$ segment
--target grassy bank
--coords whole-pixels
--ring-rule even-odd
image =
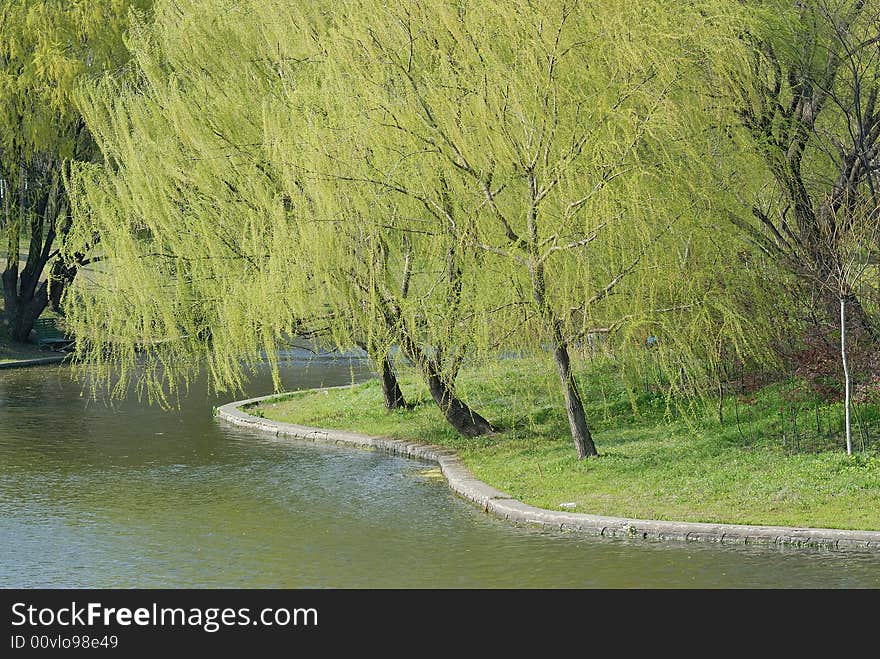
[[[35,345],[10,342],[0,338],[0,363],[49,357],[58,355],[59,353],[40,348]]]
[[[494,435],[472,439],[460,437],[447,426],[422,385],[412,374],[402,373],[402,387],[415,409],[391,413],[384,411],[379,383],[374,381],[330,392],[293,393],[249,411],[270,419],[423,441],[456,448],[476,477],[530,504],[558,510],[561,503],[574,502],[578,512],[656,519],[866,529],[880,530],[880,406],[862,405],[857,412],[863,425],[855,431],[858,454],[848,458],[842,448],[842,405],[817,403],[794,382],[770,385],[748,395],[728,396],[724,404],[724,423],[719,425],[716,403],[684,415],[669,406],[662,393],[624,385],[610,364],[582,369],[580,376],[600,458],[577,461],[551,365],[533,359],[501,362],[491,368],[463,371],[457,386],[468,402],[504,430]]]

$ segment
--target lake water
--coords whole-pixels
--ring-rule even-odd
[[[212,407],[231,398],[211,398],[204,383],[195,385],[179,410],[165,411],[130,398],[109,405],[87,399],[66,366],[0,371],[0,587],[854,587],[880,587],[880,554],[780,547],[732,547],[704,544],[593,538],[515,527],[488,515],[452,494],[445,484],[421,476],[424,464],[370,452],[283,440],[223,424],[212,417]],[[281,369],[287,389],[343,384],[369,375],[364,363],[295,360]],[[271,392],[269,375],[262,371],[239,398]]]

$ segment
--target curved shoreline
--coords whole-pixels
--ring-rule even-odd
[[[70,355],[53,356],[36,358],[9,360],[11,361],[0,362],[0,370],[7,370],[37,366],[63,363],[70,360]]]
[[[685,541],[702,541],[732,544],[770,544],[841,549],[855,549],[880,551],[880,531],[872,531],[649,520],[564,512],[539,508],[524,503],[474,477],[453,449],[423,443],[361,434],[348,431],[325,429],[274,421],[248,414],[240,409],[275,398],[277,394],[226,403],[217,409],[215,416],[231,424],[255,429],[278,436],[378,450],[415,459],[436,463],[453,491],[488,512],[512,522],[596,536]]]

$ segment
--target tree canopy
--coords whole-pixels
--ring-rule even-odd
[[[811,250],[797,180],[802,181],[812,218],[837,217],[852,196],[870,196],[874,167],[862,164],[874,124],[871,23],[861,4],[851,11],[818,3],[551,2],[542,5],[516,0],[444,3],[411,0],[393,5],[367,0],[295,5],[278,0],[168,0],[135,22],[127,42],[133,56],[130,69],[80,81],[70,97],[104,160],[78,161],[67,179],[75,227],[63,256],[101,254],[101,269],[69,293],[65,307],[88,369],[107,380],[122,372],[121,388],[134,373],[145,391],[162,400],[204,363],[217,389],[241,387],[249,366],[265,355],[273,365],[294,336],[309,336],[342,348],[362,346],[386,373],[396,353],[415,366],[453,427],[471,436],[494,428],[456,394],[456,376],[463,362],[496,359],[501,352],[548,351],[553,356],[578,457],[596,454],[572,362],[600,344],[637,378],[651,349],[667,396],[713,393],[729,375],[730,362],[779,365],[803,323],[789,294],[803,273],[793,263],[827,264],[835,251]],[[805,104],[827,99],[821,120],[806,117]],[[834,61],[833,91],[817,79]],[[847,171],[858,179],[833,199]],[[843,57],[857,43],[865,55]],[[870,329],[871,303],[863,310]]]
[[[70,226],[64,176],[70,162],[91,162],[101,158],[74,100],[77,84],[85,77],[96,77],[120,68],[128,56],[123,37],[131,12],[149,8],[147,0],[113,0],[60,2],[55,0],[11,0],[0,7],[0,149],[0,194],[2,201],[4,245],[6,260],[3,276],[4,318],[5,330],[18,342],[26,339],[34,321],[50,301],[57,309],[63,290],[84,263],[85,255],[80,252],[67,261],[58,258],[60,245]],[[22,240],[26,244],[25,265],[20,269]]]

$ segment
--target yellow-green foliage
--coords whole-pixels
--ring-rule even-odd
[[[765,263],[737,241],[728,224],[729,204],[752,183],[747,175],[735,192],[717,190],[719,176],[708,174],[708,163],[722,159],[725,173],[743,164],[712,130],[720,115],[732,124],[731,109],[711,106],[704,96],[706,52],[721,57],[720,46],[736,47],[732,32],[714,29],[711,17],[675,3],[547,3],[491,2],[448,4],[413,2],[393,5],[368,0],[334,4],[316,25],[315,54],[324,58],[319,103],[325,129],[317,139],[324,160],[303,165],[328,215],[361,233],[375,223],[399,273],[404,234],[426,246],[422,231],[454,241],[467,256],[465,303],[467,326],[458,325],[458,336],[491,359],[499,347],[527,350],[548,342],[547,322],[533,292],[533,270],[542,267],[550,316],[562,323],[571,342],[584,341],[591,331],[615,330],[610,337],[619,356],[632,351],[641,364],[646,335],[660,336],[657,352],[674,385],[687,385],[718,369],[717,346],[724,343],[729,353],[767,358],[763,317],[746,312],[767,291]],[[450,316],[441,304],[411,313],[424,324]],[[327,223],[316,225],[315,241],[326,242],[341,228]]]
[[[74,160],[90,161],[100,158],[72,96],[78,80],[91,76],[98,76],[121,65],[126,56],[123,34],[131,12],[147,9],[150,0],[5,0],[0,7],[0,173],[0,205],[2,209],[5,255],[10,265],[4,276],[8,307],[4,310],[11,315],[18,313],[18,307],[31,304],[32,292],[18,289],[18,264],[22,236],[29,241],[27,264],[28,278],[21,286],[34,288],[44,265],[58,253],[56,236],[63,239],[68,226],[61,182],[67,163]]]
[[[97,229],[105,259],[102,272],[68,298],[70,324],[81,338],[77,348],[97,366],[96,374],[108,378],[110,365],[119,364],[126,376],[133,375],[139,349],[148,348],[147,374],[137,373],[140,386],[160,398],[192,375],[206,354],[215,385],[236,386],[242,381],[242,360],[257,360],[262,350],[274,359],[278,341],[295,330],[288,288],[305,276],[284,246],[291,239],[291,227],[282,196],[263,159],[263,106],[279,73],[273,62],[251,54],[261,26],[239,2],[160,3],[153,24],[139,24],[131,40],[137,68],[133,81],[112,77],[82,88],[79,99],[87,122],[108,159],[110,166],[82,166],[72,173],[71,183],[77,202],[73,209],[82,242]]]
[[[0,152],[7,154],[20,153],[27,158],[35,153],[48,152],[63,158],[71,158],[76,139],[74,127],[81,119],[72,98],[76,82],[81,76],[99,74],[118,65],[125,52],[123,36],[130,9],[146,9],[150,3],[145,0],[4,0],[0,13],[0,126]]]
[[[77,166],[70,177],[79,246],[100,234],[103,268],[68,297],[69,322],[80,338],[78,350],[108,379],[113,365],[122,366],[121,388],[131,375],[160,399],[204,359],[218,388],[240,386],[248,363],[264,353],[274,362],[286,338],[300,331],[329,332],[340,346],[363,340],[388,348],[404,328],[422,344],[489,358],[501,349],[532,350],[547,345],[549,319],[558,320],[571,343],[585,342],[590,332],[613,329],[606,343],[637,366],[643,362],[645,336],[661,336],[658,351],[674,386],[712,373],[719,340],[743,355],[760,353],[763,335],[753,331],[758,323],[730,302],[761,279],[763,264],[748,247],[731,248],[724,205],[706,165],[726,148],[711,128],[730,111],[708,104],[699,87],[707,71],[706,52],[723,58],[724,33],[706,12],[668,0],[527,3],[515,0],[445,3],[411,0],[391,5],[375,0],[293,3],[276,0],[170,0],[157,3],[154,20],[139,22],[130,39],[135,71],[82,85],[76,98],[108,164]],[[535,300],[535,266],[541,267],[547,300]],[[138,350],[146,347],[146,376],[137,370]]]

